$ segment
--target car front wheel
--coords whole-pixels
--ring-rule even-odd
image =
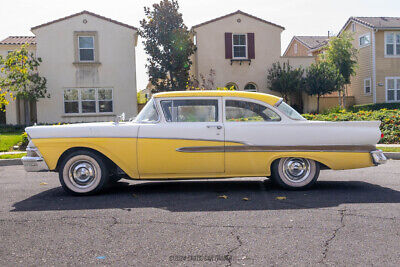
[[[59,169],[59,177],[62,187],[69,193],[76,195],[84,195],[93,194],[101,191],[105,186],[107,184],[109,175],[106,163],[102,157],[90,151],[80,150],[81,151],[76,151],[67,156],[62,162]]]
[[[273,181],[283,188],[290,189],[304,189],[310,187],[315,183],[318,178],[320,172],[320,168],[319,163],[309,159],[301,158],[289,157],[276,160],[272,165],[271,171]]]

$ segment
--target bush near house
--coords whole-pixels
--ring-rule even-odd
[[[372,110],[389,109],[387,110],[394,109],[400,109],[400,103],[378,103],[374,104],[369,104],[359,105],[355,105],[348,109],[354,112],[357,112],[361,110],[368,111],[368,110]]]
[[[381,122],[380,129],[384,135],[384,136],[379,143],[384,144],[400,144],[400,109],[386,110],[388,109],[382,109],[378,110],[373,110],[367,111],[361,110],[356,112],[341,110],[338,112],[334,112],[327,114],[302,114],[308,120],[331,121],[363,121],[380,120]]]

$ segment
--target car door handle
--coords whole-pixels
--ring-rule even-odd
[[[220,125],[208,125],[207,128],[213,128],[222,129],[222,126]]]

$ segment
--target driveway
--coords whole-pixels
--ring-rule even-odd
[[[132,182],[124,180],[114,184],[105,194],[88,197],[73,197],[66,194],[60,187],[57,173],[25,173],[22,166],[0,167],[0,266],[51,265],[138,265],[142,266],[177,265],[319,265],[400,265],[400,161],[389,161],[386,165],[358,170],[342,171],[323,171],[316,186],[310,190],[297,192],[280,190],[261,178],[253,178],[218,180]]]

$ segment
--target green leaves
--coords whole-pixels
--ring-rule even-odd
[[[15,99],[16,97],[24,99],[36,100],[39,98],[49,97],[46,88],[46,79],[40,76],[37,69],[42,61],[41,58],[36,58],[33,53],[29,52],[26,45],[22,45],[21,49],[10,52],[6,58],[0,58],[0,70],[2,75],[0,77],[0,94],[3,93],[9,94],[10,98]],[[0,95],[0,104],[7,105],[8,103],[2,103],[2,99]]]
[[[176,0],[162,0],[161,2],[152,6],[152,8],[144,7],[145,17],[140,23],[141,27],[138,34],[145,39],[143,42],[145,50],[148,56],[146,67],[150,78],[150,82],[156,87],[155,91],[185,90],[189,77],[189,70],[192,63],[190,56],[194,53],[195,49],[190,33],[183,21],[182,14],[178,12],[179,6]]]

